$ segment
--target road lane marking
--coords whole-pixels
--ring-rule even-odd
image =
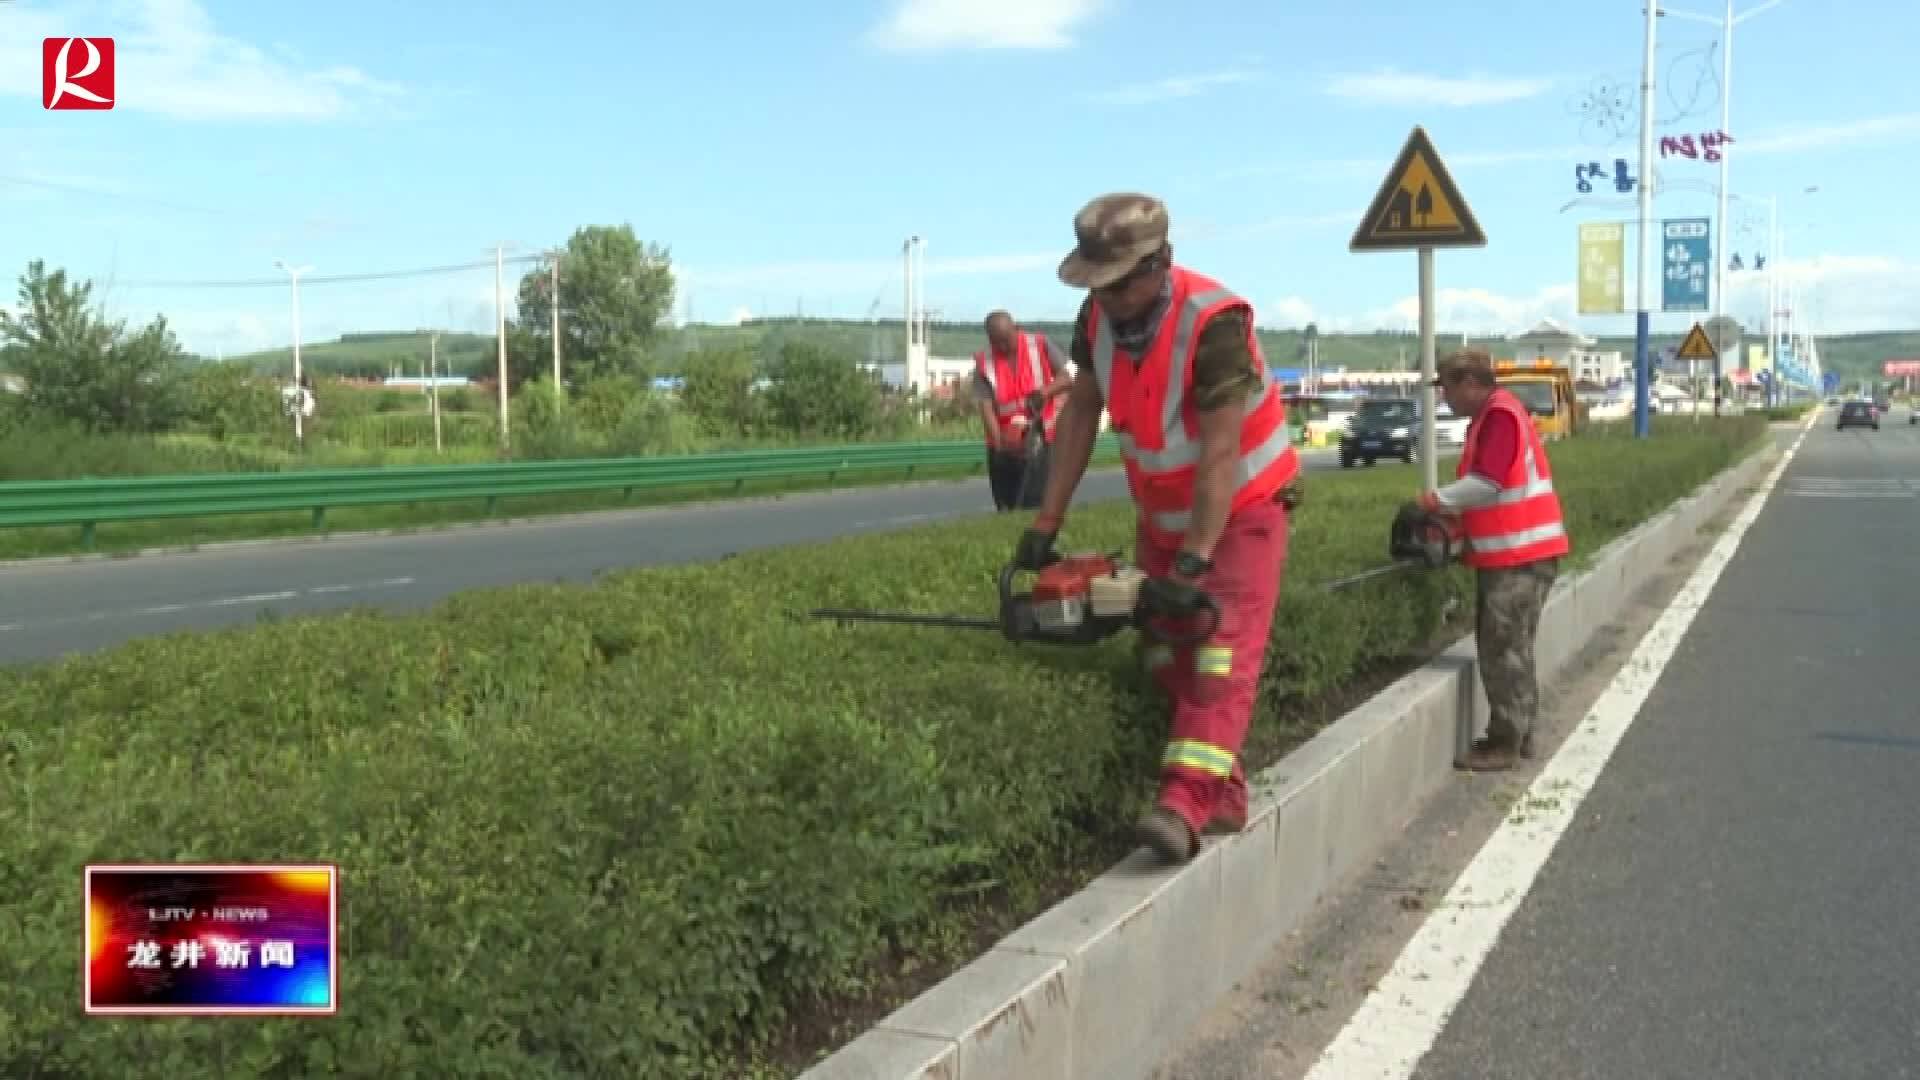
[[[94,622],[147,616],[175,614],[192,611],[261,604],[297,599],[303,595],[333,595],[410,586],[417,582],[414,577],[395,577],[368,582],[317,586],[299,590],[288,590],[215,598],[196,602],[159,604],[132,609],[98,611],[31,621],[0,624],[0,633],[19,631],[33,628]]]
[[[1702,561],[1599,698],[1532,783],[1526,796],[1515,804],[1526,810],[1503,821],[1400,953],[1393,965],[1318,1059],[1305,1080],[1408,1080],[1436,1041],[1510,919],[1658,681],[1692,623],[1805,440],[1812,418]]]

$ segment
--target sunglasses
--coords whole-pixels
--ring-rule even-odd
[[[1092,290],[1095,294],[1108,295],[1116,295],[1163,267],[1163,254],[1157,253],[1143,259],[1124,275],[1116,280]]]

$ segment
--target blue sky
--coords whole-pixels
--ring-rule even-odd
[[[118,315],[168,314],[190,349],[222,353],[285,343],[290,334],[286,287],[180,288],[165,283],[273,279],[275,259],[311,266],[316,277],[488,261],[460,273],[303,287],[303,339],[324,340],[347,330],[490,326],[495,243],[536,252],[583,224],[630,222],[643,239],[670,246],[695,320],[724,321],[742,312],[898,316],[902,239],[927,237],[928,305],[955,319],[1003,306],[1028,319],[1070,314],[1079,298],[1053,278],[1077,206],[1102,190],[1145,189],[1169,201],[1179,259],[1246,293],[1266,324],[1348,329],[1413,325],[1414,254],[1348,254],[1347,238],[1411,126],[1425,125],[1490,237],[1486,249],[1438,254],[1441,328],[1512,333],[1547,315],[1594,333],[1631,332],[1634,252],[1628,243],[1628,315],[1580,318],[1572,310],[1578,222],[1634,217],[1632,203],[1572,207],[1575,163],[1626,156],[1638,172],[1637,117],[1584,125],[1577,106],[1611,83],[1636,99],[1643,25],[1637,0],[1498,8],[1380,0],[1365,7],[1228,2],[1186,7],[1142,0],[850,0],[814,6],[731,0],[685,6],[564,0],[538,5],[452,3],[0,0],[0,271],[11,281],[33,256],[91,278]],[[1744,198],[1777,195],[1800,310],[1826,331],[1920,325],[1920,225],[1904,184],[1920,170],[1920,98],[1910,78],[1920,5],[1864,0],[1822,16],[1812,0],[1786,0],[1742,23],[1735,35],[1730,189]],[[1715,131],[1719,125],[1717,25],[1662,19],[1660,134]],[[110,112],[45,111],[39,102],[42,36],[114,35],[120,55],[117,106]],[[1669,157],[1655,217],[1711,214],[1718,166]],[[1765,209],[1735,203],[1735,251],[1764,250]],[[1758,317],[1764,291],[1753,274],[1728,291],[1736,316]],[[1656,329],[1684,330],[1690,316],[1655,314]]]

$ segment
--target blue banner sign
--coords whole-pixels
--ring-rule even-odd
[[[1712,268],[1710,240],[1710,217],[1663,220],[1663,310],[1669,312],[1696,312],[1710,310],[1709,275]]]

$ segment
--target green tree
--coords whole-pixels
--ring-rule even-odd
[[[588,380],[578,387],[572,403],[581,423],[587,430],[602,436],[610,436],[619,428],[634,402],[647,398],[651,394],[648,387],[633,375],[620,374],[603,376]]]
[[[183,377],[185,354],[162,316],[132,333],[123,322],[110,322],[91,305],[92,282],[73,283],[63,269],[47,273],[43,260],[32,260],[20,280],[18,312],[0,314],[0,347],[9,348],[11,366],[27,383],[23,406],[30,415],[75,423],[95,432],[154,432],[167,429],[184,417],[187,404]]]
[[[629,225],[587,226],[577,229],[558,258],[561,351],[564,378],[574,385],[602,375],[626,373],[648,378],[652,373],[647,360],[648,348],[661,337],[661,323],[671,308],[676,288],[669,251],[657,245],[643,245]],[[510,324],[508,344],[509,375],[516,383],[551,373],[553,300],[550,269],[545,264],[523,275],[517,290],[517,319]]]
[[[771,384],[764,395],[771,421],[783,430],[798,434],[855,438],[872,431],[880,413],[880,390],[875,377],[849,357],[805,342],[790,341],[784,345],[768,373]]]
[[[759,400],[755,392],[756,357],[743,347],[702,351],[690,355],[684,365],[684,384],[679,395],[682,407],[713,433],[731,435],[752,433],[758,418]]]
[[[290,436],[292,427],[285,417],[276,381],[256,373],[240,363],[202,362],[194,367],[188,377],[188,418],[218,441],[237,434],[264,434],[284,429]]]

